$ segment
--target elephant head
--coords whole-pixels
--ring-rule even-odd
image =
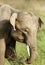
[[[37,50],[36,41],[36,37],[38,28],[40,28],[42,24],[43,23],[41,19],[34,14],[33,13],[25,12],[19,12],[19,13],[15,15],[15,12],[14,14],[14,18],[13,16],[11,17],[12,19],[11,18],[13,25],[13,27],[16,28],[16,29],[17,30],[12,32],[12,36],[13,36],[15,40],[26,43],[28,50],[29,58],[26,60],[24,60],[28,63],[32,63],[35,58],[37,54]],[[15,17],[16,15],[16,19]],[[14,23],[13,24],[13,22],[14,22]]]

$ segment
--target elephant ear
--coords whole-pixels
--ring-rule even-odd
[[[17,18],[17,13],[13,13],[10,19],[10,22],[14,29],[15,30],[16,30],[15,27],[15,22]]]
[[[41,28],[42,24],[44,24],[40,17],[39,16],[38,23],[39,24],[38,28]]]

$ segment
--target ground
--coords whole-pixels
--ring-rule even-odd
[[[38,55],[36,59],[32,64],[29,64],[29,65],[45,65],[45,0],[0,0],[0,3],[7,3],[7,4],[10,4],[13,7],[18,9],[21,9],[21,10],[29,10],[30,11],[30,10],[35,13],[36,15],[40,16],[41,19],[42,19],[43,22],[44,22],[44,25],[42,25],[42,28],[40,29],[39,30],[37,34],[37,48],[39,49],[37,51],[38,51]],[[18,55],[18,57],[20,58],[20,57],[25,56],[25,57],[28,57],[27,50],[26,50],[26,45],[25,44],[20,44],[18,41],[16,45],[17,56]],[[14,65],[28,65],[28,64],[24,63],[22,64],[17,61],[16,60]],[[5,59],[5,65],[11,65],[8,61],[9,60]],[[22,51],[20,52],[20,51]],[[13,64],[12,65],[13,65]]]

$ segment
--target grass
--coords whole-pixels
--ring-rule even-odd
[[[39,29],[39,31],[37,32],[37,48],[39,49],[37,51],[38,51],[38,55],[36,59],[32,64],[29,64],[29,65],[45,65],[45,11],[41,11],[40,8],[38,8],[37,4],[34,3],[38,3],[38,5],[40,5],[41,8],[42,8],[42,6],[44,5],[45,6],[45,1],[42,0],[35,0],[34,2],[33,0],[30,1],[30,0],[0,0],[0,2],[9,4],[14,7],[14,8],[23,9],[23,10],[30,10],[33,11],[34,13],[37,14],[38,16],[40,16],[43,22],[44,22],[44,24],[41,29]],[[16,44],[16,51],[17,51],[17,54],[19,58],[23,56],[28,57],[27,50],[26,50],[26,45],[24,44],[23,43],[21,44],[21,43],[17,42],[17,44]],[[17,59],[14,65],[28,65],[28,64],[24,63],[22,64],[17,61]],[[8,61],[7,59],[5,59],[5,65],[11,65]],[[35,4],[36,6],[32,5]],[[40,1],[38,2],[38,1]],[[41,5],[43,5],[41,6]],[[13,64],[12,65],[13,65]]]

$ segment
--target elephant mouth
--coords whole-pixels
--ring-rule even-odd
[[[11,34],[13,38],[17,41],[22,42],[24,41],[24,36],[21,34],[18,33],[20,32],[12,31]]]
[[[19,39],[17,36],[16,40],[20,42],[23,42],[24,39]]]

